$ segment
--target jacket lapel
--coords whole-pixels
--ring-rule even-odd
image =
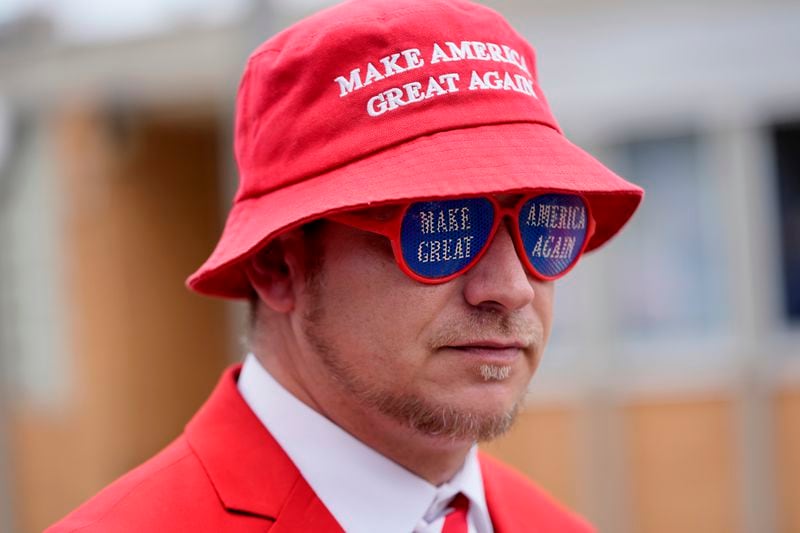
[[[341,528],[310,487],[287,455],[249,408],[235,386],[242,365],[236,365],[225,372],[211,396],[186,427],[185,434],[189,444],[203,465],[226,510],[256,515],[275,521],[270,531],[296,531],[343,532]]]
[[[279,514],[275,523],[270,530],[270,533],[294,533],[300,531],[310,531],[324,533],[345,533],[341,527],[302,477],[298,481],[289,494],[284,505]]]
[[[542,531],[537,523],[535,511],[529,508],[530,503],[526,497],[526,492],[517,490],[520,486],[518,481],[509,484],[508,473],[504,467],[491,457],[483,453],[479,453],[479,458],[487,505],[495,533],[536,533]]]

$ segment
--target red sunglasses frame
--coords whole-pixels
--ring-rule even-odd
[[[480,260],[489,248],[502,221],[507,218],[512,219],[511,233],[517,254],[528,271],[534,278],[544,281],[550,281],[561,278],[573,268],[583,254],[595,230],[596,224],[591,212],[590,205],[586,198],[581,194],[570,191],[546,190],[524,195],[511,206],[503,207],[494,196],[485,196],[481,195],[446,198],[417,199],[400,204],[401,209],[387,218],[377,219],[358,212],[346,212],[328,216],[327,219],[361,230],[381,235],[390,240],[396,262],[403,272],[414,280],[428,284],[438,284],[447,282],[467,272]],[[422,202],[448,201],[463,198],[486,198],[494,207],[494,221],[485,244],[470,262],[458,271],[440,278],[433,278],[421,276],[410,269],[403,255],[400,240],[402,222],[411,205]],[[523,206],[530,200],[549,194],[561,194],[575,196],[581,199],[587,214],[587,231],[580,249],[568,267],[558,275],[550,276],[539,273],[527,257],[519,227],[519,214]]]

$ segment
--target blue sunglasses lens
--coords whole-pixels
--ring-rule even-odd
[[[575,195],[554,193],[535,197],[524,204],[519,213],[519,228],[527,258],[535,270],[545,277],[555,277],[561,275],[572,266],[580,254],[588,231],[588,211],[582,198]]]
[[[491,202],[484,198],[467,198],[453,200],[422,202],[413,203],[406,212],[401,224],[400,245],[404,259],[410,270],[420,276],[431,279],[443,278],[460,271],[470,264],[487,243],[494,221],[494,208]]]

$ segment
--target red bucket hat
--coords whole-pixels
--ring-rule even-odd
[[[621,178],[564,137],[549,108],[538,81],[534,50],[496,11],[463,0],[350,0],[307,18],[266,41],[250,56],[239,88],[235,129],[235,150],[240,176],[240,185],[220,241],[209,259],[186,281],[190,288],[203,294],[246,299],[253,292],[242,265],[274,236],[292,227],[340,211],[413,199],[510,192],[541,188],[580,192],[587,198],[598,226],[586,250],[598,248],[621,229],[640,203],[644,191]]]

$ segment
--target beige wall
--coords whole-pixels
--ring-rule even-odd
[[[72,379],[66,404],[45,413],[21,405],[15,417],[12,456],[16,457],[17,517],[21,531],[39,531],[113,479],[147,458],[179,433],[183,425],[207,395],[230,356],[225,309],[222,303],[194,296],[181,283],[213,247],[219,228],[219,129],[213,117],[206,114],[153,118],[159,114],[140,112],[132,122],[122,116],[115,120],[95,110],[75,106],[60,114],[55,132],[60,154],[63,257],[67,266],[62,275],[66,289],[68,346]]]
[[[637,403],[625,407],[626,429],[625,440],[629,455],[630,486],[633,530],[641,533],[694,532],[739,532],[738,523],[736,469],[734,444],[735,432],[731,399],[714,397],[708,399]]]
[[[780,390],[774,399],[775,411],[775,416],[777,428],[775,441],[776,445],[775,455],[778,463],[777,474],[778,482],[779,532],[784,533],[800,533],[800,388]]]
[[[628,502],[629,516],[617,517],[617,521],[633,533],[735,533],[743,530],[743,515],[739,501],[741,477],[736,446],[736,405],[733,397],[712,394],[630,401],[620,406],[623,431],[621,442]],[[514,428],[505,437],[482,447],[488,452],[518,467],[564,504],[581,512],[592,507],[584,498],[587,494],[581,484],[586,478],[581,469],[581,450],[585,447],[578,440],[584,433],[579,430],[581,406],[561,407],[531,405],[520,417]],[[774,396],[775,429],[772,441],[776,443],[775,460],[779,487],[778,523],[780,533],[800,533],[800,506],[796,503],[800,490],[800,387],[782,391]],[[609,491],[620,485],[609,479]],[[589,493],[588,498],[604,499],[602,495]]]

